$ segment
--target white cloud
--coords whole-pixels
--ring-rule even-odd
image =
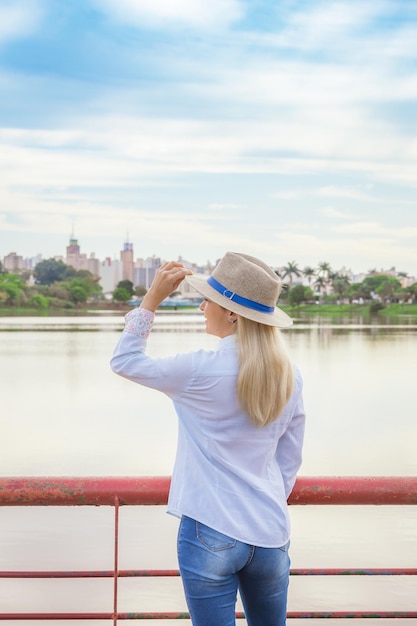
[[[327,47],[332,40],[336,42],[356,28],[366,26],[371,20],[385,12],[389,8],[390,3],[379,0],[378,1],[358,2],[315,2],[307,6],[303,5],[302,10],[295,12],[289,20],[285,35],[287,42],[292,41],[294,46],[298,49],[306,49]]]
[[[384,268],[395,266],[407,270],[417,267],[417,250],[412,246],[407,247],[401,239],[391,235],[391,231],[386,229],[385,236],[374,236],[358,237],[356,233],[352,236],[346,236],[342,232],[338,237],[335,233],[331,238],[312,234],[304,234],[290,230],[278,234],[275,247],[265,245],[265,254],[275,251],[279,250],[280,259],[296,259],[300,266],[315,264],[321,261],[328,261],[335,270],[347,267],[355,272],[366,271],[373,267]]]
[[[355,200],[367,202],[377,202],[378,200],[367,193],[362,191],[355,188],[344,187],[335,185],[332,185],[323,187],[317,190],[316,194],[322,197],[341,198],[345,198]],[[348,217],[346,214],[343,216]]]
[[[9,215],[2,215],[2,232],[39,233],[46,235],[59,234],[69,232],[72,222],[76,223],[77,236],[89,237],[93,232],[95,237],[107,236],[109,234],[123,231],[125,225],[129,226],[129,235],[146,232],[147,241],[153,240],[160,243],[162,248],[165,241],[179,240],[185,238],[201,239],[202,232],[208,236],[210,229],[210,220],[206,219],[204,215],[197,214],[191,215],[179,212],[163,211],[154,212],[136,207],[115,207],[108,203],[94,204],[84,200],[77,201],[73,199],[70,204],[64,205],[58,201],[39,198],[25,205],[24,210],[20,211],[17,221]]]
[[[98,9],[103,10],[114,19],[135,26],[142,27],[147,26],[162,27],[168,25],[180,25],[204,29],[223,26],[240,19],[243,13],[243,6],[239,0],[94,0]]]
[[[354,148],[346,149],[345,143],[329,136],[323,128],[281,121],[203,121],[162,119],[101,117],[96,119],[80,119],[76,121],[77,130],[34,131],[26,130],[0,131],[0,165],[2,173],[1,186],[31,189],[77,187],[107,188],[121,186],[125,187],[166,183],[175,183],[173,176],[197,173],[253,173],[310,174],[324,173],[328,177],[340,171],[358,172],[368,176],[368,180],[399,181],[415,186],[417,182],[415,162],[404,146],[402,158],[394,159],[401,143],[398,136],[392,143],[385,137],[385,149],[392,159],[381,160],[381,144],[366,136],[366,127],[352,131]],[[326,197],[350,198],[359,201],[370,202],[370,195],[357,189],[334,185],[321,188],[320,194]],[[358,136],[361,129],[365,136]]]
[[[27,0],[24,2],[21,0],[3,0],[0,10],[0,44],[16,38],[24,36],[34,31],[39,25],[41,14],[40,7],[36,0]]]
[[[271,194],[270,193],[270,197],[278,199],[287,200],[293,200],[297,198],[299,194],[296,193],[298,192],[292,191],[283,191],[281,192],[275,192]]]
[[[242,209],[242,206],[238,204],[226,203],[212,203],[208,205],[208,210],[211,211],[215,212],[232,211],[234,212],[238,210]]]
[[[417,37],[416,14],[415,6],[410,2],[403,3],[400,8],[398,1],[370,0],[366,2],[350,0],[349,2],[316,2],[302,5],[302,9],[289,14],[284,27],[279,33],[249,33],[245,35],[260,46],[305,52],[320,51],[326,59],[342,60],[348,65],[356,65],[359,71],[366,60],[366,64],[384,65],[385,62],[415,58],[415,42]],[[395,15],[399,11],[409,19],[397,23]],[[380,28],[373,28],[376,22]]]
[[[354,217],[353,215],[344,211],[338,210],[331,207],[325,207],[320,210],[320,215],[333,219],[343,219],[341,220],[351,219]]]
[[[389,240],[400,239],[413,239],[417,237],[417,227],[397,227],[389,228],[379,223],[380,222],[362,220],[364,221],[360,221],[351,223],[335,225],[331,227],[332,232],[343,234],[368,235],[385,237]]]

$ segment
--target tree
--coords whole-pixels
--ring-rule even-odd
[[[16,305],[24,303],[26,300],[26,286],[24,280],[19,275],[4,273],[0,275],[0,301],[8,305]]]
[[[389,276],[385,274],[378,274],[374,273],[370,275],[369,275],[364,279],[363,284],[370,288],[374,292]]]
[[[416,302],[417,300],[417,283],[408,286],[404,288],[403,287],[403,292],[406,299],[413,301],[411,302]]]
[[[116,287],[116,288],[113,292],[113,300],[119,302],[126,302],[131,298],[131,294],[125,289],[122,287]]]
[[[288,276],[289,280],[290,286],[292,285],[293,275],[297,277],[300,277],[302,273],[297,264],[295,261],[291,261],[293,262],[288,262],[288,264],[282,268],[282,277],[284,278]]]
[[[399,280],[391,275],[383,274],[374,274],[370,276],[367,276],[363,282],[363,287],[369,289],[371,296],[374,294],[378,295],[381,299],[391,300],[396,292],[401,288],[401,284]]]
[[[140,285],[136,287],[134,292],[136,296],[141,297],[142,297],[147,294],[147,290],[145,286]]]
[[[67,272],[68,268],[62,261],[58,261],[52,258],[42,261],[37,264],[34,270],[34,276],[37,284],[50,285],[57,281],[62,281],[68,276]]]
[[[327,283],[329,279],[329,275],[330,275],[332,271],[330,263],[326,262],[320,262],[318,265],[318,274],[319,276],[324,278],[326,282]]]
[[[133,282],[127,279],[124,279],[117,284],[116,288],[119,288],[123,289],[129,293],[129,298],[133,296],[134,294],[134,287]]]
[[[34,308],[43,309],[47,309],[49,306],[49,299],[46,297],[42,295],[38,294],[33,294],[35,295],[32,295],[28,302],[29,306]]]
[[[371,289],[365,285],[362,281],[361,283],[351,283],[346,294],[350,302],[354,300],[369,300],[371,297]]]
[[[376,293],[383,299],[390,301],[392,301],[395,293],[401,288],[401,284],[399,280],[394,277],[390,276],[386,276],[386,280],[380,283],[380,284],[376,289]]]
[[[71,292],[75,287],[81,288],[86,294],[86,299],[93,296],[97,296],[102,292],[102,288],[99,284],[99,278],[95,277],[89,271],[83,270],[82,271],[76,272],[75,276],[69,280],[61,284],[65,287]]]
[[[316,270],[313,268],[309,266],[305,266],[307,267],[304,267],[303,272],[304,276],[306,277],[310,287],[312,280],[316,275]]]
[[[333,289],[337,296],[340,301],[347,296],[349,289],[350,284],[348,278],[345,276],[339,276],[333,281]]]
[[[319,275],[316,279],[314,286],[318,291],[319,293],[319,302],[321,299],[322,294],[326,287],[327,282],[325,278],[324,277]]]
[[[291,306],[298,306],[307,300],[312,300],[314,296],[313,292],[312,292],[311,288],[301,285],[297,285],[291,289],[288,294],[288,301]]]
[[[74,304],[84,303],[87,301],[88,297],[87,291],[80,285],[76,284],[74,284],[69,287],[69,294],[72,302],[76,303]]]

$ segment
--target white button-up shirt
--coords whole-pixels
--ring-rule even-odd
[[[173,401],[179,421],[177,450],[168,503],[168,512],[179,517],[186,515],[242,542],[261,547],[279,547],[287,543],[290,533],[287,499],[293,487],[300,464],[305,418],[302,397],[302,380],[297,368],[294,392],[279,419],[263,427],[256,427],[241,408],[236,395],[237,377],[239,368],[236,339],[233,335],[221,339],[216,350],[202,350],[161,358],[154,358],[146,354],[146,339],[152,326],[153,314],[143,309],[137,309],[126,315],[126,325],[110,362],[114,372],[137,383],[163,392]]]

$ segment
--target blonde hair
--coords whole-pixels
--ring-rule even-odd
[[[242,407],[248,414],[252,422],[257,426],[262,427],[279,418],[291,395],[294,385],[294,372],[279,329],[244,318],[239,316],[236,330],[240,366],[237,385],[237,392],[239,401]]]

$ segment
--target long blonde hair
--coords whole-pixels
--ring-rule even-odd
[[[294,372],[279,329],[252,321],[239,316],[236,330],[240,366],[237,385],[238,398],[242,408],[246,410],[252,422],[257,426],[262,427],[279,418],[291,395],[294,385]]]

